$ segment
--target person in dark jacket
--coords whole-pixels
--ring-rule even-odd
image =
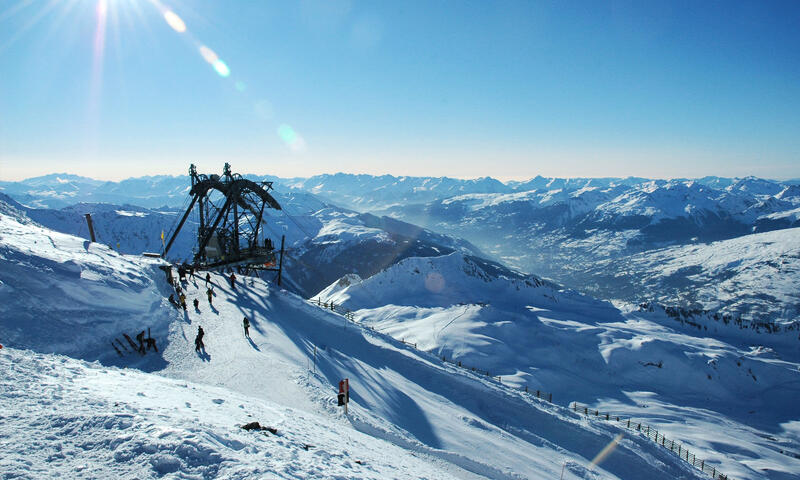
[[[208,271],[205,278],[206,282],[206,287],[211,281],[211,277],[209,272]]]
[[[207,291],[207,295],[209,304],[212,305],[213,291],[211,288],[208,288]]]
[[[250,323],[247,317],[245,316],[243,319],[243,325],[245,336],[245,337],[249,338],[249,331]]]
[[[205,349],[203,341],[204,333],[204,332],[201,326],[198,326],[198,332],[195,340],[196,350],[197,351],[203,350]]]
[[[231,287],[234,291],[236,289],[236,285],[235,284],[236,278],[235,273],[231,273],[230,277],[230,281]]]
[[[199,311],[199,301],[196,297],[195,299],[194,297],[193,304],[196,311]]]
[[[142,331],[140,333],[136,335],[136,338],[139,344],[139,353],[144,354],[145,354],[145,350],[144,337],[145,333],[146,332]]]

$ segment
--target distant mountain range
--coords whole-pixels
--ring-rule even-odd
[[[283,211],[265,210],[265,233],[278,247],[281,236],[286,236],[286,255],[283,282],[290,289],[307,297],[313,295],[344,275],[355,274],[368,277],[404,258],[437,256],[458,251],[471,256],[483,256],[480,250],[466,241],[437,233],[391,218],[359,213],[323,203],[312,195],[299,192],[275,194]],[[168,237],[184,210],[174,207],[152,209],[128,204],[80,203],[59,209],[29,208],[0,193],[0,206],[4,205],[51,229],[88,239],[89,235],[85,214],[91,214],[97,241],[126,254],[162,251],[161,231]],[[191,260],[196,239],[197,219],[190,216],[170,249],[168,259],[179,262]]]
[[[714,243],[738,239],[736,250],[753,257],[744,263],[758,270],[767,260],[753,248],[745,248],[754,234],[800,227],[800,180],[778,181],[752,177],[657,180],[642,178],[549,178],[538,176],[527,181],[502,182],[488,177],[466,180],[443,177],[406,177],[339,174],[301,178],[245,175],[254,180],[272,180],[290,218],[276,218],[273,225],[288,236],[296,261],[337,265],[321,274],[305,270],[298,282],[311,295],[344,273],[370,274],[406,256],[445,253],[457,243],[478,256],[488,257],[514,269],[533,273],[603,298],[635,302],[654,300],[692,308],[732,309],[730,313],[755,317],[798,311],[796,296],[786,295],[779,300],[759,289],[741,291],[742,295],[755,301],[740,302],[731,290],[722,301],[707,294],[708,288],[739,274],[735,267],[713,266],[713,274],[704,270],[708,262],[695,262],[691,279],[676,281],[673,273],[662,272],[663,265],[676,263],[689,247],[712,251]],[[103,233],[111,244],[133,242],[136,249],[158,250],[160,232],[186,203],[189,184],[187,176],[157,176],[106,182],[65,174],[55,174],[16,182],[0,182],[0,190],[30,208],[46,209],[70,207],[57,214],[29,212],[31,217],[48,226],[80,235],[82,219],[58,220],[64,216],[81,217],[72,205],[84,201],[100,214],[127,218],[99,218],[101,224],[119,224],[118,230]],[[190,234],[176,246],[176,252],[189,257],[192,239]],[[404,231],[426,232],[426,240],[396,233],[386,234],[394,228]],[[153,211],[143,212],[134,207],[104,207],[98,204],[136,205]],[[793,252],[781,260],[794,264]],[[448,235],[433,240],[434,231]],[[372,234],[356,233],[360,228]]]

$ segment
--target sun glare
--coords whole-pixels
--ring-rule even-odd
[[[165,19],[169,26],[179,33],[184,33],[186,30],[186,26],[183,20],[176,14],[170,10],[166,10],[163,15]]]
[[[14,33],[0,43],[0,53],[19,40],[35,26],[55,11],[57,21],[63,20],[69,11],[76,8],[84,14],[91,14],[93,18],[93,28],[91,40],[92,61],[88,84],[89,92],[87,111],[91,130],[96,130],[100,123],[101,102],[103,95],[104,72],[109,36],[113,35],[115,53],[119,62],[123,60],[121,35],[123,34],[119,19],[138,25],[128,26],[152,35],[148,22],[150,18],[142,10],[148,7],[154,8],[173,32],[177,32],[187,41],[219,77],[232,80],[231,86],[240,94],[249,96],[249,87],[245,82],[232,76],[231,68],[216,52],[197,37],[197,32],[190,31],[185,21],[174,11],[172,6],[164,3],[169,0],[47,0],[42,7],[32,0],[20,0],[17,4],[0,12],[0,21],[6,21],[14,17],[27,18]],[[303,137],[289,125],[278,123],[277,134],[283,144],[295,153],[304,152],[306,148],[306,143]],[[264,119],[274,119],[271,107],[268,114],[259,114]],[[263,107],[257,105],[254,111],[264,111]],[[258,101],[270,105],[263,98]]]

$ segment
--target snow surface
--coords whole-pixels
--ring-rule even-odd
[[[0,385],[3,408],[0,426],[3,471],[24,478],[120,476],[124,477],[343,478],[556,478],[565,469],[565,478],[618,478],[679,479],[703,478],[699,472],[641,435],[625,435],[613,453],[597,467],[588,462],[622,432],[617,426],[589,421],[566,408],[548,404],[513,388],[441,361],[434,355],[409,347],[385,335],[349,325],[343,318],[258,279],[240,280],[235,291],[220,274],[212,274],[214,289],[213,307],[205,301],[205,281],[194,277],[183,285],[190,301],[200,296],[199,311],[180,312],[163,299],[170,290],[164,275],[150,260],[124,255],[43,228],[5,210],[0,216],[2,272],[15,265],[15,276],[3,276],[0,305],[15,297],[28,300],[0,316],[1,366],[7,374]],[[150,326],[162,353],[142,355],[126,351],[120,357],[109,344],[102,352],[99,342]],[[351,380],[350,414],[346,418],[335,404],[335,385],[344,376]],[[242,432],[237,426],[252,419],[278,428],[278,436]],[[197,325],[204,326],[206,350],[197,354],[192,346]],[[76,295],[81,269],[94,273],[84,286],[92,295]],[[137,320],[114,309],[131,307],[139,298],[141,304]],[[240,320],[246,314],[251,320],[251,339],[244,338]],[[38,337],[43,330],[61,339],[52,345]],[[101,364],[89,364],[50,353],[100,360]],[[48,312],[67,307],[57,315],[30,315],[33,307]],[[75,324],[96,328],[95,332],[74,331]]]
[[[0,387],[0,400],[3,404],[0,444],[0,470],[3,478],[213,478],[248,479],[254,478],[367,479],[399,478],[410,479],[452,478],[450,471],[411,452],[352,429],[343,418],[325,418],[294,408],[239,394],[227,389],[149,374],[130,369],[111,368],[57,355],[47,355],[4,347],[0,360],[4,377]],[[241,430],[241,426],[253,421],[277,429],[277,433]]]
[[[621,291],[634,290],[638,298],[666,302],[679,297],[685,305],[740,315],[746,319],[785,325],[800,322],[800,291],[797,284],[800,279],[800,227],[742,236],[733,239],[710,243],[663,248],[610,260],[599,261],[587,269],[587,276],[594,276],[598,281]],[[623,272],[613,276],[605,272]]]
[[[701,328],[676,322],[662,313],[617,308],[565,290],[555,290],[552,285],[521,285],[517,279],[491,278],[464,268],[469,262],[457,254],[427,259],[407,259],[368,279],[349,278],[321,292],[321,299],[353,310],[356,321],[426,350],[500,377],[505,384],[552,392],[556,402],[566,406],[573,401],[616,415],[635,418],[680,441],[699,456],[718,463],[720,469],[735,478],[788,478],[800,471],[800,460],[780,452],[800,452],[800,440],[795,427],[797,419],[796,399],[800,393],[800,357],[797,352],[797,331],[787,334],[788,342],[778,346],[753,348],[753,335],[737,336],[738,329],[710,320]],[[730,338],[727,342],[707,336]]]

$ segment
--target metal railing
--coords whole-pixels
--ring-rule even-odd
[[[671,439],[666,438],[664,434],[648,425],[636,421],[630,418],[626,419],[614,414],[600,412],[599,410],[590,408],[577,402],[571,402],[572,411],[583,414],[588,417],[594,417],[598,419],[615,423],[629,430],[635,431],[646,436],[657,444],[668,449],[680,458],[693,466],[710,475],[716,480],[733,480],[712,465],[708,465],[705,460],[697,457],[683,445]]]

